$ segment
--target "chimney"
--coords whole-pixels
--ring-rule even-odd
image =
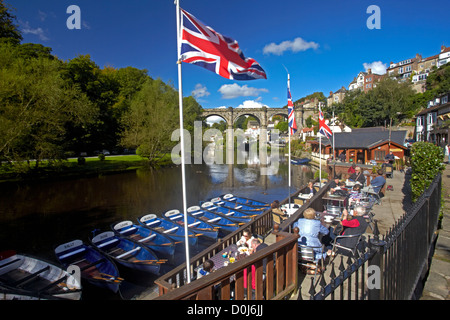
[[[334,95],[333,94],[332,90],[331,92],[330,90],[330,96]]]
[[[441,47],[441,54],[446,48],[443,44]]]
[[[370,67],[368,70],[368,74],[371,74],[372,72]]]

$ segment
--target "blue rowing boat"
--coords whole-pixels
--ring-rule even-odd
[[[211,225],[204,221],[195,218],[191,216],[187,215],[186,217],[188,225],[189,230],[191,230],[197,234],[197,236],[202,233],[202,235],[212,239],[217,240],[219,233],[218,228]],[[164,214],[164,217],[168,220],[176,223],[184,227],[184,215],[179,210],[175,209],[169,211]]]
[[[256,214],[257,215],[261,214],[263,212],[269,208],[258,207],[254,207],[249,205],[235,203],[235,202],[228,201],[219,197],[215,197],[217,198],[213,198],[209,201],[216,205],[230,209],[239,211],[252,216]]]
[[[176,247],[176,243],[169,237],[158,232],[150,229],[138,224],[133,224],[132,221],[126,220],[128,221],[123,221],[112,226],[113,231],[117,234],[132,241],[134,241],[144,245],[154,251],[159,255],[173,259]]]
[[[81,240],[74,240],[57,246],[54,251],[57,259],[67,270],[69,266],[79,266],[81,274],[81,279],[95,286],[107,289],[117,293],[120,285],[123,279],[119,277],[119,271],[116,265],[109,258],[102,254],[91,246],[85,243]]]
[[[308,158],[303,158],[301,159],[291,159],[291,163],[294,164],[303,165],[308,163],[312,160]]]
[[[94,247],[95,247],[101,252],[105,254],[116,262],[128,268],[155,274],[159,274],[160,266],[166,260],[160,260],[154,252],[148,248],[142,245],[114,234],[112,231],[106,231],[94,237],[91,241]]]
[[[258,214],[251,215],[242,212],[238,210],[235,210],[217,205],[212,202],[205,202],[201,204],[201,209],[206,210],[225,217],[233,221],[238,222],[247,222],[251,221],[252,217],[258,216],[256,215]]]
[[[202,210],[199,206],[192,206],[187,209],[187,214],[197,219],[202,220],[212,225],[220,228],[221,234],[223,237],[225,234],[225,232],[228,233],[232,232],[238,229],[240,225],[234,221],[231,220],[221,215],[218,215],[212,212],[206,210]]]
[[[248,205],[254,207],[261,207],[270,208],[270,204],[260,201],[242,197],[233,195],[234,194],[226,194],[219,197],[221,198],[221,199],[241,204]]]
[[[166,235],[175,241],[185,241],[185,232],[184,227],[172,222],[159,217],[154,214],[149,214],[138,218],[139,223],[145,227],[146,227]],[[190,245],[198,245],[198,238],[194,232],[188,230],[188,240]]]

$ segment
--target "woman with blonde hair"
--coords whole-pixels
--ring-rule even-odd
[[[322,246],[322,245],[319,239],[319,234],[325,235],[329,233],[329,229],[322,225],[320,221],[315,219],[316,213],[313,208],[307,208],[303,213],[303,217],[293,224],[293,228],[298,227],[299,231],[299,236],[298,243],[303,245],[317,247]],[[320,255],[326,256],[326,253],[323,253],[321,249],[315,249],[316,257],[320,257]]]

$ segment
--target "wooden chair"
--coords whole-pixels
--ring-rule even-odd
[[[384,171],[387,179],[389,176],[389,178],[393,178],[393,168],[388,166],[384,167]]]

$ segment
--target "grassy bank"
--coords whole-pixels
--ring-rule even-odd
[[[141,168],[172,166],[170,154],[162,157],[151,162],[147,159],[136,155],[131,155],[107,156],[102,160],[98,157],[88,157],[83,164],[79,163],[77,158],[73,158],[58,162],[41,162],[37,168],[32,161],[25,163],[12,165],[3,163],[0,167],[0,183],[28,181],[33,180],[40,180],[69,178],[73,178],[115,173],[135,170]]]

